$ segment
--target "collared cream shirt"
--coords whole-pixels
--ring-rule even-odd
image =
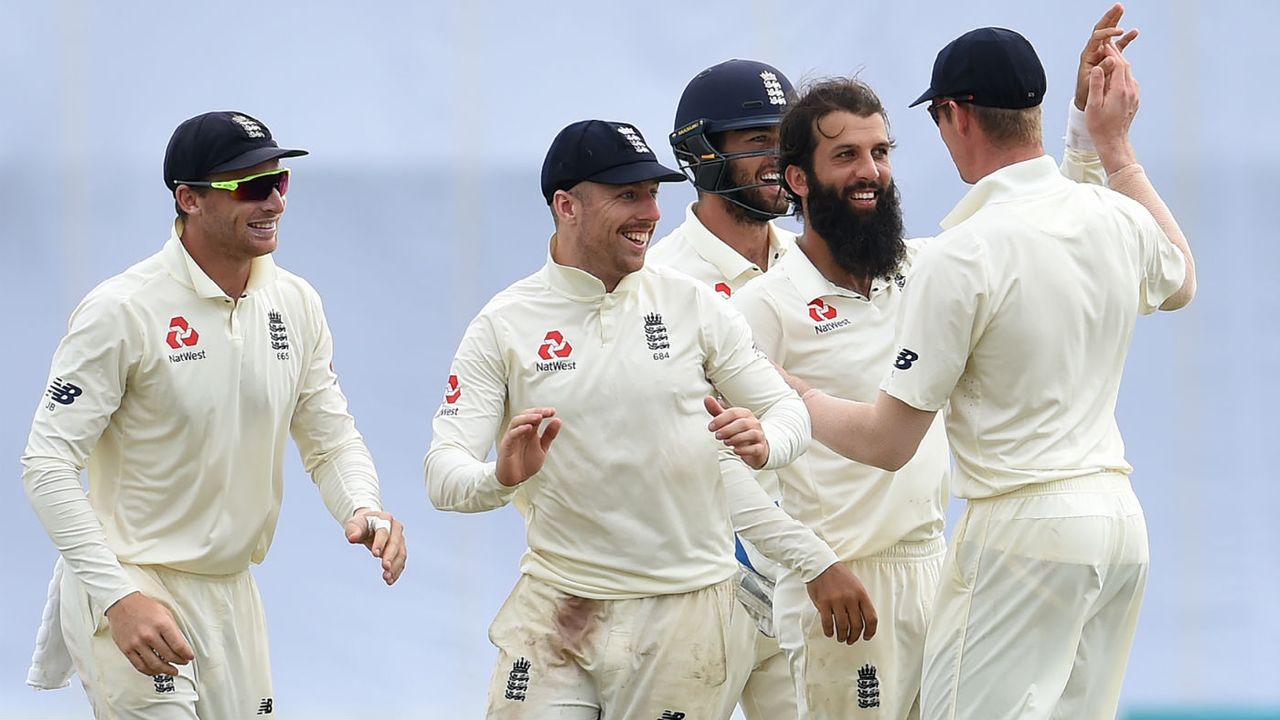
[[[725,580],[734,573],[733,532],[735,528],[812,580],[836,559],[816,537],[772,504],[743,464],[710,434],[703,400],[716,386],[732,403],[749,408],[761,418],[771,446],[768,468],[792,461],[809,445],[809,422],[802,403],[754,346],[745,319],[710,289],[675,271],[651,265],[625,277],[611,293],[592,274],[548,260],[543,269],[498,293],[469,325],[453,362],[444,398],[433,421],[433,440],[425,461],[426,480],[433,503],[440,509],[467,512],[487,511],[513,501],[526,521],[528,546],[520,570],[573,595],[601,599],[619,599],[688,592]],[[553,407],[563,424],[541,471],[514,488],[498,483],[495,463],[484,460],[515,414],[530,407]]]
[[[907,254],[895,276],[873,279],[869,298],[828,281],[798,246],[765,275],[749,283],[731,299],[749,321],[758,347],[788,372],[831,395],[864,402],[874,402],[886,366],[893,357],[895,325],[903,294],[902,285],[911,271],[912,261],[925,245],[926,240],[906,240]],[[895,473],[849,460],[817,442],[796,462],[777,471],[784,510],[815,531],[844,561],[867,557],[903,541],[922,542],[942,537],[948,494],[950,456],[940,417],[930,428],[913,459]]]
[[[1048,155],[1005,167],[980,180],[942,223],[944,230],[919,257],[906,288],[895,355],[882,388],[918,410],[946,410],[947,432],[956,458],[955,495],[965,498],[983,498],[1010,492],[1026,485],[1104,472],[1130,473],[1114,412],[1123,369],[1137,315],[1151,313],[1183,284],[1185,260],[1142,205],[1109,189],[1064,179]]]
[[[705,227],[694,212],[694,202],[687,207],[684,222],[655,244],[647,253],[646,263],[672,267],[706,284],[723,297],[729,297],[752,279],[763,274],[767,269],[760,268],[722,241]],[[770,263],[776,262],[794,248],[796,235],[772,222],[768,222]]]
[[[302,279],[277,267],[270,256],[255,258],[244,295],[231,300],[197,265],[174,233],[160,252],[99,285],[77,307],[53,359],[49,386],[37,410],[23,460],[23,480],[29,497],[69,567],[86,586],[99,612],[135,589],[119,564],[156,565],[195,574],[224,575],[239,572],[266,557],[281,506],[286,439],[291,433],[309,473],[323,486],[329,486],[325,501],[337,516],[348,517],[358,506],[380,508],[376,473],[331,367],[332,341],[318,294]],[[79,476],[88,467],[87,500]]]

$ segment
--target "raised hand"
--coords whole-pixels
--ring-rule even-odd
[[[497,463],[497,479],[503,486],[512,487],[518,485],[542,469],[548,449],[561,429],[561,421],[555,417],[555,408],[530,408],[513,417],[499,445]],[[539,426],[547,419],[546,426],[539,435]]]
[[[1080,56],[1074,100],[1076,107],[1081,110],[1085,110],[1089,87],[1089,76],[1092,69],[1100,64],[1105,56],[1105,46],[1112,45],[1121,52],[1140,34],[1137,29],[1125,30],[1117,26],[1124,12],[1123,4],[1117,2],[1105,13],[1095,26],[1091,35]]]
[[[1105,58],[1090,71],[1088,100],[1085,109],[1085,121],[1090,135],[1093,139],[1106,172],[1110,175],[1125,166],[1136,162],[1136,156],[1129,142],[1129,129],[1139,107],[1139,87],[1132,74],[1131,66],[1117,48],[1108,46],[1104,48]]]

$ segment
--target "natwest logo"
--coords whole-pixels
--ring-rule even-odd
[[[724,298],[730,298],[732,294],[732,289],[726,282],[719,282],[714,285],[714,290]]]
[[[449,375],[444,398],[446,404],[453,404],[457,402],[461,395],[460,383],[457,375]]]
[[[545,372],[576,369],[576,362],[567,359],[571,354],[573,350],[572,346],[559,330],[553,330],[546,333],[544,340],[538,351],[539,357],[546,362],[535,363],[536,368],[540,371]]]
[[[565,339],[560,331],[556,330],[552,330],[547,333],[543,343],[540,347],[538,353],[543,360],[550,361],[554,359],[563,359],[569,357],[572,351],[572,347]]]
[[[835,307],[825,303],[822,299],[818,298],[811,301],[808,305],[809,316],[816,322],[820,322],[829,321],[835,319],[837,315],[837,311]]]
[[[170,319],[169,331],[166,337],[166,343],[173,349],[177,350],[183,347],[192,347],[196,345],[199,339],[199,333],[189,325],[185,318],[181,316],[176,316]]]

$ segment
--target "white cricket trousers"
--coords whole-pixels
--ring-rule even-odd
[[[734,625],[733,628],[747,636],[736,643],[751,648],[746,655],[728,658],[731,689],[728,695],[728,707],[718,715],[725,718],[731,717],[735,703],[741,708],[747,720],[797,720],[798,714],[795,691],[786,656],[776,639],[763,634],[752,621],[745,626]]]
[[[264,612],[256,585],[248,570],[228,576],[201,576],[158,567],[123,565],[124,569],[144,594],[168,606],[195,655],[194,662],[177,666],[180,674],[149,676],[138,672],[116,646],[103,608],[92,607],[88,594],[72,572],[64,573],[61,589],[61,619],[68,648],[97,720],[237,720],[275,717]]]
[[[732,653],[745,657],[753,651],[739,625],[755,625],[737,599],[734,582],[729,580],[689,593],[618,600],[596,600],[572,596],[527,575],[522,576],[490,627],[490,639],[499,651],[489,690],[487,718],[496,720],[728,720],[721,708],[731,707],[726,658]]]
[[[800,578],[793,572],[785,573],[779,582],[775,596],[775,615],[781,644],[789,659],[799,703],[799,716],[805,720],[914,720],[919,717],[919,690],[925,639],[946,550],[945,540],[941,537],[921,542],[900,542],[874,555],[842,562],[864,583],[877,613],[878,627],[875,637],[848,645],[825,636],[815,609]]]
[[[1147,578],[1149,556],[1145,519],[1126,475],[1104,474],[1033,485],[991,499],[971,500],[954,534],[943,571],[932,624],[926,638],[921,708],[923,720],[1070,720],[1114,718]]]

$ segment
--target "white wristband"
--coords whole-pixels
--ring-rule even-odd
[[[1088,131],[1085,119],[1085,112],[1076,107],[1073,98],[1069,103],[1069,111],[1065,141],[1066,148],[1088,153],[1097,153],[1096,147]]]

